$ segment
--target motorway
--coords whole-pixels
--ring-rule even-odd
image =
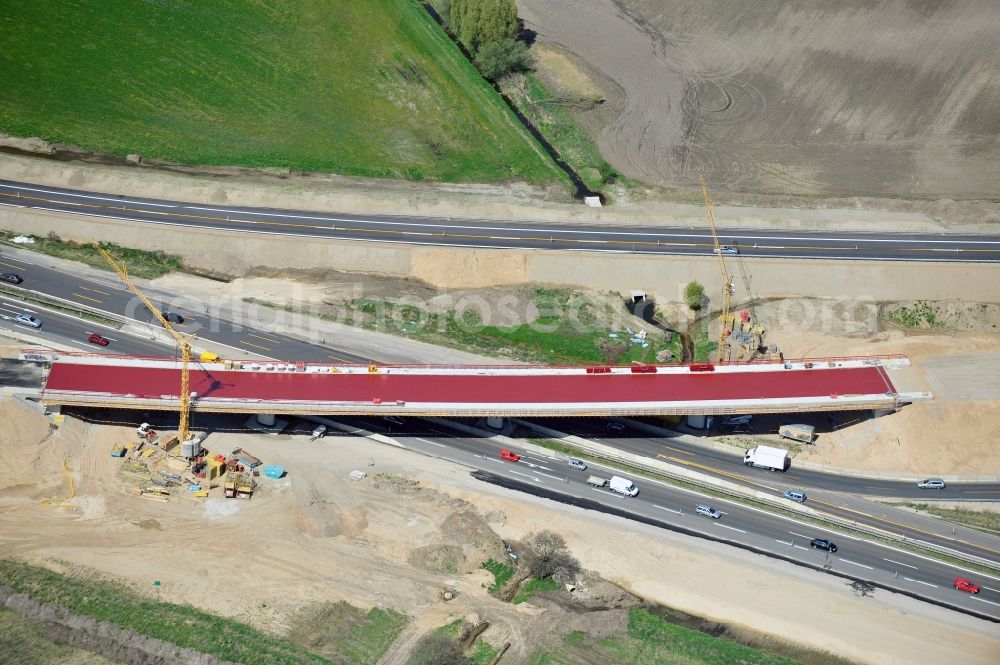
[[[150,291],[151,300],[164,309],[184,316],[184,323],[174,325],[181,333],[197,335],[199,339],[230,347],[239,352],[273,359],[322,361],[328,359],[344,362],[368,364],[372,359],[337,348],[307,342],[288,335],[272,332],[223,316],[217,312],[209,312],[203,303],[192,297],[158,298]],[[4,295],[9,303],[14,302],[10,295],[23,288],[73,302],[160,328],[154,316],[110,272],[106,280],[91,279],[4,253],[0,255],[0,272],[14,271],[25,280],[21,285],[4,284]],[[78,346],[81,341],[86,348],[86,331],[96,324],[74,327],[61,323],[52,326],[50,320],[62,319],[37,304],[10,304],[1,313],[9,316],[15,313],[35,311],[44,324],[41,331],[23,330],[42,338],[68,339]],[[101,333],[115,340],[101,352],[137,355],[174,355],[173,345],[160,344],[115,330]],[[267,308],[257,307],[258,317],[272,312]],[[0,328],[14,322],[0,320]],[[234,354],[223,353],[228,358]]]
[[[261,208],[195,205],[183,202],[111,195],[0,180],[0,205],[180,227],[326,239],[494,249],[552,249],[577,251],[712,256],[712,237],[707,230],[672,227],[631,227],[527,222],[386,215],[358,215]],[[778,258],[958,262],[1000,262],[1000,236],[955,235],[761,230],[722,230],[719,242],[738,248],[741,256]]]
[[[82,319],[72,315],[17,300],[4,294],[0,294],[0,332],[7,330],[54,342],[61,346],[67,346],[85,351],[104,351],[115,347],[119,352],[137,355],[172,356],[174,352],[174,347],[149,338],[127,333],[114,327]],[[42,320],[43,324],[40,330],[15,324],[14,317],[23,313],[30,314]],[[108,347],[101,347],[90,344],[85,340],[92,333],[97,333],[112,340]]]
[[[993,483],[951,483],[943,490],[921,490],[914,482],[874,479],[828,474],[806,469],[796,469],[794,461],[787,472],[777,473],[745,467],[742,462],[742,451],[727,452],[690,442],[690,437],[652,437],[631,429],[611,436],[598,420],[577,418],[560,419],[535,419],[531,421],[568,434],[572,434],[628,452],[667,462],[778,497],[787,489],[804,489],[807,495],[807,505],[822,512],[914,539],[930,542],[972,555],[1000,561],[1000,541],[973,530],[963,529],[963,534],[957,534],[950,524],[935,519],[925,518],[868,500],[866,496],[897,500],[943,500],[1000,501],[1000,485]]]
[[[409,421],[401,428],[376,419],[338,419],[339,422],[388,435],[409,450],[460,463],[480,471],[474,474],[482,480],[582,508],[611,513],[692,536],[714,540],[783,559],[801,565],[876,584],[927,601],[1000,622],[1000,579],[815,525],[641,477],[630,477],[640,489],[639,496],[629,498],[585,484],[592,473],[605,477],[625,474],[592,462],[587,472],[567,468],[565,457],[555,453],[541,455],[514,448],[523,458],[515,464],[498,459],[500,445],[487,439],[457,436],[430,423]],[[952,589],[952,581],[959,576],[974,580],[984,588],[980,594],[972,595]],[[697,515],[694,510],[698,503],[708,503],[723,513],[722,519],[715,520]],[[813,538],[832,539],[840,549],[833,555],[810,547]]]

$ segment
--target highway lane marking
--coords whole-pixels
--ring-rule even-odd
[[[789,531],[788,533],[792,534],[791,535],[812,540],[813,539],[809,536]]]
[[[1000,606],[1000,603],[995,602],[986,600],[978,597],[979,596],[973,595],[972,594],[971,598],[980,602],[982,602],[997,606]]]
[[[16,185],[4,185],[19,195],[20,190],[48,194],[65,198],[80,198],[141,206],[204,211],[230,214],[266,216],[289,219],[308,219],[332,222],[343,221],[361,224],[411,226],[421,226],[435,228],[449,228],[558,234],[598,234],[628,236],[647,236],[656,235],[674,237],[711,238],[708,234],[701,232],[676,232],[680,230],[661,230],[655,229],[635,231],[591,230],[503,227],[445,224],[432,224],[425,221],[415,222],[410,218],[401,217],[393,220],[370,220],[358,218],[351,219],[332,216],[321,216],[193,206],[182,203],[166,204],[75,193]],[[720,238],[739,240],[804,241],[822,240],[838,242],[865,243],[897,243],[987,245],[1000,244],[1000,241],[984,240],[950,240],[879,238],[800,237],[735,235],[731,233],[720,234]],[[65,200],[39,199],[50,203],[67,204]],[[0,192],[4,196],[13,197],[11,192]],[[115,210],[118,206],[103,206]],[[219,218],[200,216],[207,219]]]
[[[449,447],[445,444],[443,444],[418,437],[413,437],[417,440],[420,441],[441,447],[444,447],[446,448]]]
[[[1000,493],[1000,490],[987,490],[985,491],[967,491],[963,493],[965,494],[993,494]]]
[[[413,226],[434,229],[446,229],[453,228],[462,230],[520,232],[555,235],[560,234],[652,237],[653,236],[711,238],[706,234],[666,232],[654,230],[631,231],[529,228],[433,224],[406,220],[371,220],[255,212],[255,211],[215,209],[190,206],[133,201],[94,196],[86,196],[65,192],[46,192],[64,197],[76,197],[121,202],[123,211],[128,204],[172,209],[171,211],[139,210],[135,212],[211,221],[221,226],[223,219],[212,216],[184,214],[176,211],[182,209],[227,212],[239,215],[271,216],[271,221],[226,218],[225,222],[261,226],[275,226],[366,233],[378,233],[433,236],[442,234],[457,237],[535,242],[553,241],[554,237],[534,236],[524,237],[496,236],[477,234],[450,234],[434,231],[422,232],[385,229],[371,229],[344,227],[337,228],[334,222],[343,221],[348,223],[390,226]],[[934,248],[909,247],[904,244],[932,244],[996,245],[999,241],[977,240],[949,240],[813,237],[754,236],[723,234],[719,237],[737,241],[760,240],[787,240],[813,242],[817,241],[847,243],[896,243],[904,246],[885,249],[881,251],[960,251],[949,248],[938,250]],[[711,243],[680,243],[646,240],[632,240],[561,238],[558,242],[617,244],[621,245],[696,246],[712,247]],[[19,197],[28,200],[40,200],[47,203],[117,210],[118,206],[88,205],[69,201],[31,197]],[[774,248],[821,251],[840,251],[843,247],[808,246],[776,246]],[[272,221],[276,218],[295,219],[311,219],[330,222],[325,226]],[[998,250],[982,248],[973,251],[989,252]],[[27,191],[47,191],[31,188],[18,188]],[[0,195],[11,197],[10,193],[0,191]]]
[[[100,304],[103,304],[101,300],[97,299],[74,292],[71,294],[74,296]]]
[[[949,541],[994,554],[1000,554],[998,551],[993,549],[941,533],[935,533],[886,518],[880,517],[844,506],[840,506],[817,499],[812,499],[813,503],[825,505],[829,507],[854,513],[876,521],[892,525],[898,528],[926,535],[931,537]]]
[[[915,566],[896,561],[885,558],[883,558],[883,560],[894,564],[910,568],[916,570],[920,570]]]
[[[281,341],[264,336],[253,333],[247,333],[248,336],[254,337],[258,339],[270,342],[277,344],[281,344]]]
[[[875,570],[873,567],[846,559],[840,558],[839,560],[844,563],[847,563],[853,565],[871,570]]]
[[[745,534],[748,533],[744,530],[729,526],[720,523],[716,521],[715,525],[721,528],[724,528],[740,532]]]
[[[995,592],[1000,592],[1000,590],[999,590],[984,586],[981,585],[983,589],[984,589]]]
[[[776,541],[777,542],[786,545],[792,546],[794,542],[790,541],[784,541],[779,539],[775,539]]]
[[[565,481],[566,479],[564,477],[560,477],[540,472],[541,471],[536,471],[537,475],[545,476],[553,479],[561,481]]]
[[[350,219],[340,217],[268,212],[222,208],[212,208],[174,203],[170,204],[105,197],[14,185],[5,185],[11,189],[44,193],[62,197],[75,197],[141,206],[204,211],[240,215],[254,215],[285,219],[307,219],[329,222],[343,221],[358,224],[370,224],[440,228],[452,228],[482,231],[513,231],[533,233],[564,234],[596,234],[627,236],[656,236],[710,238],[707,233],[679,233],[675,230],[646,229],[639,231],[615,231],[607,228],[594,231],[573,229],[543,228],[493,227],[480,225],[436,224],[404,218],[390,220]],[[823,240],[835,242],[876,243],[962,244],[969,245],[1000,244],[992,240],[943,240],[875,238],[859,238],[779,236],[757,236],[728,234],[724,233],[718,237],[736,240],[782,240],[805,241]],[[49,203],[70,204],[66,200],[40,199]],[[203,219],[220,219],[216,217],[196,216]],[[115,210],[117,206],[103,206]],[[0,191],[0,195],[13,196]],[[153,213],[159,211],[136,211]],[[785,249],[779,245],[774,249]]]
[[[936,585],[931,583],[916,579],[903,576],[903,579],[908,581],[925,585],[934,588],[940,588]]]
[[[652,507],[674,513],[678,515],[683,515],[683,512],[681,510],[677,510],[661,506],[654,504],[650,504]]]
[[[525,474],[515,471],[512,470],[511,473],[525,477],[536,482],[542,482],[537,478],[535,478],[529,475]]]
[[[271,349],[267,347],[260,346],[247,341],[241,339],[240,342],[245,345],[248,346],[267,351],[271,351]]]
[[[666,445],[663,447],[683,454],[690,455],[694,455],[697,453],[690,451],[681,449]]]
[[[773,487],[747,479],[746,477],[736,474],[686,460],[668,456],[658,453],[658,457],[683,465],[699,468],[707,471],[738,480],[743,483],[754,485],[776,492],[781,491],[777,488]]]
[[[17,269],[22,270],[26,269],[26,267],[17,265],[2,261],[0,261],[0,265],[4,265]]]
[[[78,288],[82,290],[98,293],[104,295],[111,295],[110,293],[106,292],[90,287],[80,285]]]
[[[244,229],[243,232],[320,240],[337,240],[357,242],[408,244],[401,240],[369,238],[350,236],[285,233],[274,230],[262,230]],[[206,224],[200,225],[175,221],[162,221],[124,217],[120,215],[103,214],[92,212],[82,214],[107,219],[112,219],[136,223],[149,223],[188,229],[227,230],[224,226]],[[671,251],[645,251],[634,248],[636,243],[632,243],[632,249],[578,249],[570,247],[561,248],[561,251],[588,251],[594,253],[632,254],[700,256],[713,256],[709,254]],[[423,242],[418,244],[426,246],[455,247],[496,250],[501,249],[522,250],[526,247],[515,245],[498,245],[438,242]],[[776,257],[800,260],[810,259],[861,260],[866,258],[858,255],[826,256],[799,254]],[[49,208],[35,205],[1,204],[8,206],[55,212],[64,214],[70,212],[59,208]],[[955,261],[927,257],[921,260],[928,262],[951,263]],[[876,260],[885,261],[906,261],[910,259],[881,256]],[[980,253],[1000,253],[1000,249],[978,249]],[[992,262],[983,260],[971,262]]]
[[[793,547],[801,550],[808,551],[809,551],[809,548],[795,544],[793,544]]]
[[[158,222],[154,220],[124,217],[116,215],[100,214],[91,212],[82,214],[139,223],[159,223],[187,228],[206,228],[212,230],[226,230],[220,218],[190,215],[174,214],[175,217],[201,219],[216,222],[215,226],[210,225],[200,226],[176,222]],[[593,250],[568,248],[561,248],[567,251],[591,251],[617,253],[667,254],[695,255],[702,256],[701,253],[684,252],[640,251],[635,245],[653,245],[652,241],[624,241],[603,240],[595,242],[617,244],[632,248],[630,253],[628,249],[611,249]],[[459,238],[489,239],[490,236],[469,234],[425,233],[394,231],[382,229],[366,229],[343,228],[339,230],[362,234],[367,233],[378,233],[404,235],[445,236]],[[403,241],[394,239],[383,241],[352,236],[310,235],[291,234],[273,230],[267,231],[255,231],[244,228],[244,232],[254,232],[275,235],[288,235],[321,239],[334,239],[350,241],[403,243]],[[426,242],[421,244],[434,246],[455,247],[453,246],[490,249],[524,249],[524,247],[515,245],[509,247],[485,245],[474,245],[467,243]],[[825,256],[801,254],[782,258],[811,259],[831,259],[858,260],[860,256]],[[282,226],[306,228],[328,231],[338,229],[334,227],[311,226],[271,222],[270,226]],[[1,204],[40,210],[48,210],[59,213],[70,213],[74,212],[56,208],[48,208],[36,205]],[[829,251],[836,251],[840,249],[836,247],[810,246],[793,246],[786,249]],[[543,242],[546,238],[521,238],[514,236],[492,238],[513,241]],[[929,251],[920,247],[900,247],[884,250],[897,252],[910,251]],[[264,223],[250,220],[237,220],[227,219],[226,222],[251,225]],[[692,244],[686,243],[665,243],[657,241],[656,246],[678,247]],[[1000,249],[981,248],[973,250],[982,253],[1000,253]],[[591,241],[568,238],[559,241],[566,243],[582,243]],[[888,256],[879,256],[878,260],[907,260],[893,258]],[[147,214],[166,214],[155,211],[141,211]],[[873,239],[868,242],[900,242]],[[915,240],[911,242],[949,242],[947,241],[928,241]],[[975,244],[976,241],[954,241]],[[726,236],[733,238],[743,238],[740,236]],[[712,248],[711,244],[704,244],[708,248]],[[826,239],[836,242],[840,239]],[[97,208],[103,206],[85,206]],[[615,233],[608,230],[609,235]],[[708,252],[705,256],[712,256]]]

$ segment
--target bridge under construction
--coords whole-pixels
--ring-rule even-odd
[[[897,393],[889,372],[910,363],[904,356],[879,356],[748,363],[563,367],[519,366],[390,366],[234,361],[192,362],[190,370],[191,410],[200,412],[317,415],[503,416],[608,416],[692,414],[738,414],[899,408],[900,404],[930,398],[926,393]],[[40,396],[48,406],[95,407],[150,410],[178,410],[181,364],[173,359],[71,354],[61,354],[53,358]]]

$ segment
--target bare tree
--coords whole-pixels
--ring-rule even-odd
[[[525,541],[528,551],[528,567],[532,575],[538,579],[552,578],[557,581],[566,583],[575,581],[581,572],[581,567],[578,560],[570,553],[562,536],[552,531],[543,530],[530,535]]]

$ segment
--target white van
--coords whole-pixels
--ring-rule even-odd
[[[632,497],[638,495],[638,489],[632,481],[618,476],[612,476],[609,481],[609,489],[623,495]]]

